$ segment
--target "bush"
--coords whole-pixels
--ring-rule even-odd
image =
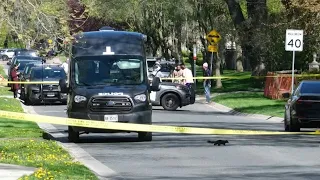
[[[320,75],[319,73],[311,72],[302,72],[301,74],[296,77],[297,81],[297,83],[299,83],[304,80],[320,80]]]
[[[202,66],[203,62],[203,57],[202,53],[198,53],[197,56],[196,65],[201,66]],[[190,63],[191,65],[191,60],[190,62],[191,58],[190,60],[189,56],[190,55],[189,52],[187,56],[183,56],[183,59],[184,63]]]

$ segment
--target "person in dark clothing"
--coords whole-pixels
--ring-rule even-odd
[[[18,77],[20,73],[20,72],[17,71],[19,67],[19,64],[15,64],[10,73],[11,73],[12,82],[13,81],[19,81]],[[14,98],[17,98],[18,97],[19,85],[20,84],[11,84],[11,87],[13,88],[11,88],[14,94]]]
[[[210,103],[211,99],[210,96],[211,80],[212,79],[204,79],[203,83],[206,100],[206,103]],[[208,63],[204,63],[203,65],[204,75],[202,76],[207,77],[211,77],[211,72],[209,68],[208,67]]]

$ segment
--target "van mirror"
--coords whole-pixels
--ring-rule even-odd
[[[154,77],[151,84],[150,90],[153,91],[159,91],[160,89],[160,78],[158,77]]]
[[[290,93],[288,92],[285,93],[284,94],[283,92],[282,97],[287,99],[290,98]]]
[[[60,89],[61,93],[68,93],[68,89],[67,84],[65,79],[60,79],[59,82]]]

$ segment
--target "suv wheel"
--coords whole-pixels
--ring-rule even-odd
[[[75,143],[79,142],[80,137],[78,136],[80,136],[79,132],[72,130],[74,129],[70,126],[68,126],[68,138],[69,142],[73,142]]]
[[[287,115],[285,111],[284,120],[284,127],[285,131],[289,132],[287,131],[289,131],[289,126],[287,122]]]
[[[290,119],[289,131],[292,132],[300,132],[300,127],[298,123],[290,117],[289,121]]]
[[[179,106],[180,102],[179,98],[177,97],[178,96],[172,93],[167,93],[169,94],[166,94],[162,97],[161,102],[162,107],[166,110],[172,111],[176,110]]]
[[[152,141],[152,132],[139,132],[138,135],[138,139],[141,141]]]

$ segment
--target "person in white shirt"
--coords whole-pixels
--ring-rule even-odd
[[[182,63],[180,66],[182,70],[182,75],[184,79],[183,80],[183,84],[184,84],[190,88],[192,88],[192,87],[194,83],[192,71],[186,67],[185,68],[185,64]]]
[[[65,63],[64,61],[61,66],[65,71],[66,75],[68,73],[68,69],[69,59],[67,59]]]

